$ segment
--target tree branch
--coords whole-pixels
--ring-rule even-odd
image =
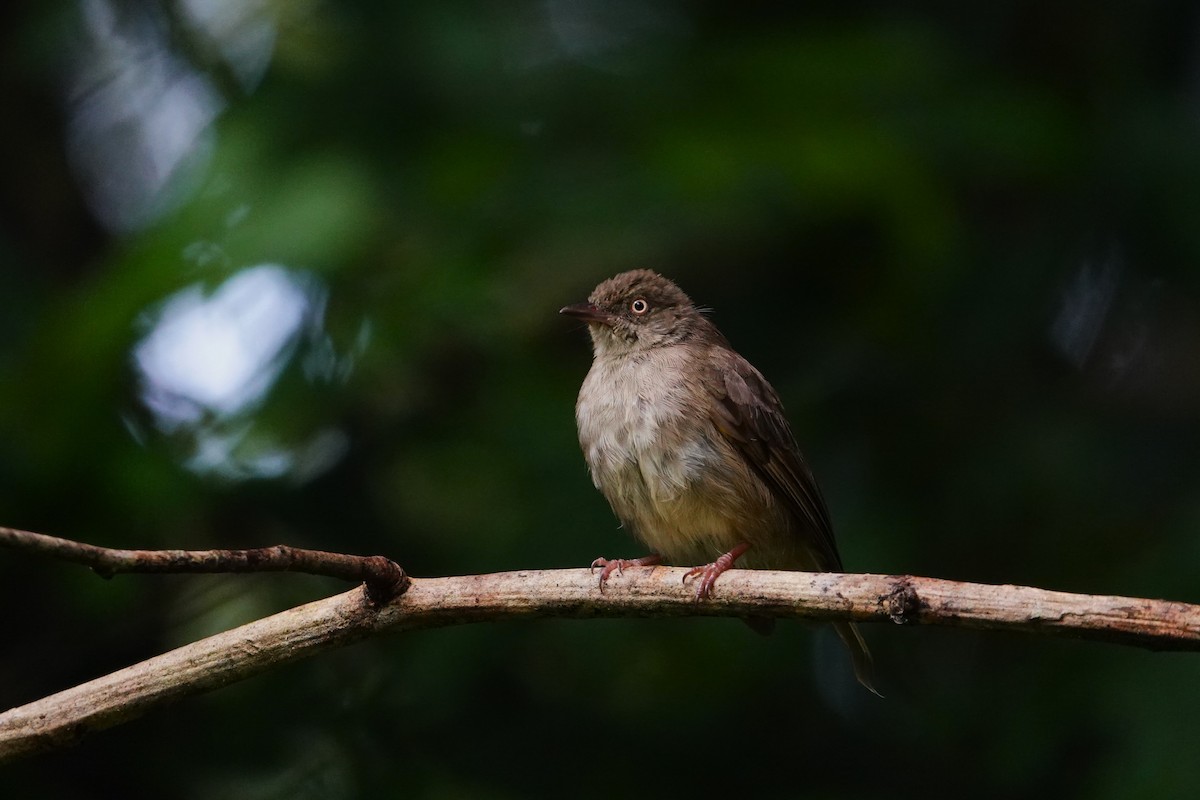
[[[682,584],[683,568],[628,569],[599,593],[595,576],[582,569],[516,572],[414,580],[409,590],[381,607],[372,605],[361,588],[289,610],[185,646],[108,675],[0,714],[0,761],[74,742],[85,734],[131,719],[170,701],[245,679],[279,665],[338,647],[387,630],[397,631],[518,618],[565,618],[691,616],[760,616],[822,620],[886,621],[1041,633],[1161,649],[1200,650],[1200,606],[1168,601],[1065,593],[1020,586],[996,586],[905,576],[734,570],[723,575],[711,599],[697,604],[693,589]]]
[[[159,573],[186,574],[293,572],[331,577],[354,582],[365,582],[371,603],[385,603],[408,588],[408,579],[400,565],[382,556],[360,556],[305,549],[282,545],[261,548],[237,550],[134,550],[107,548],[52,536],[0,526],[0,545],[37,553],[88,566],[100,576],[107,578],[119,573]]]

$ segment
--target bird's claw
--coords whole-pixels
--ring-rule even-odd
[[[588,570],[593,573],[597,567],[601,568],[599,580],[599,589],[602,594],[607,581],[614,571],[619,575],[623,575],[623,565],[624,559],[617,559],[611,560],[601,557],[593,561]]]
[[[593,572],[598,567],[602,568],[599,578],[599,589],[603,594],[606,583],[614,571],[621,576],[625,567],[652,566],[660,563],[661,559],[657,554],[635,559],[607,559],[603,557],[597,558],[591,563],[589,571]]]
[[[682,581],[685,585],[688,581],[700,576],[696,588],[696,602],[710,598],[716,581],[724,572],[731,568],[736,560],[749,549],[749,545],[741,544],[720,556],[714,561],[708,564],[691,568],[683,577]]]
[[[682,581],[685,585],[688,581],[700,576],[696,586],[695,600],[698,602],[711,597],[713,587],[717,579],[728,567],[722,567],[719,563],[721,559],[717,561],[690,569],[683,577]]]

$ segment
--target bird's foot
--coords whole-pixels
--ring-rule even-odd
[[[661,563],[661,556],[657,554],[651,554],[647,556],[635,559],[615,559],[611,560],[601,557],[593,561],[589,570],[594,572],[597,567],[601,568],[599,580],[599,589],[603,593],[605,585],[614,571],[619,575],[623,575],[623,569],[628,567],[653,566]]]
[[[738,545],[708,564],[692,568],[683,576],[683,582],[699,577],[696,588],[696,602],[711,597],[713,587],[718,577],[733,566],[734,562],[750,548],[749,544],[744,543]]]

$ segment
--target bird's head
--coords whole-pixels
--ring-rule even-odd
[[[621,355],[679,343],[710,332],[717,335],[716,330],[689,298],[676,284],[655,272],[643,269],[621,273],[599,284],[585,302],[564,307],[559,312],[587,322],[597,356]]]

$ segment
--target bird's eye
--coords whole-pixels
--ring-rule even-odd
[[[630,309],[634,314],[639,315],[645,314],[649,309],[649,305],[646,300],[637,297],[630,305]]]

